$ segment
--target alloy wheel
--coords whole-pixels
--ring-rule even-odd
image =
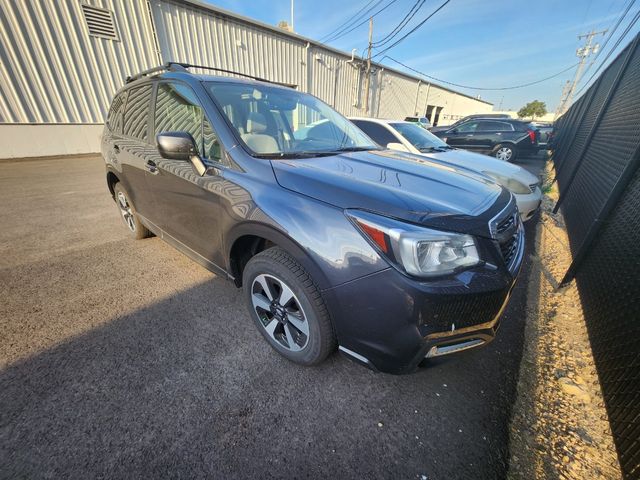
[[[513,150],[511,148],[507,147],[501,147],[496,153],[496,158],[500,160],[506,161],[510,160],[513,154]]]
[[[117,202],[122,216],[129,229],[133,232],[135,232],[136,228],[134,216],[133,212],[129,203],[126,197],[121,190],[117,195]]]
[[[285,349],[295,352],[302,350],[309,342],[309,324],[305,313],[298,299],[290,288],[281,280],[271,275],[261,274],[254,279],[251,290],[251,297],[252,303],[261,324],[270,337]]]

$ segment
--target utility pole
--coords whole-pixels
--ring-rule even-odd
[[[369,102],[371,67],[372,46],[373,30],[373,17],[370,17],[369,22],[368,50],[367,59],[367,63],[365,83],[365,104],[364,109],[366,114],[369,114]]]
[[[566,99],[573,83],[569,80],[567,80],[564,85],[562,91],[560,102],[556,110],[554,117],[554,121],[561,115],[563,114],[566,109],[563,109],[566,103],[565,99]]]
[[[577,86],[581,79],[586,61],[588,57],[595,54],[599,51],[600,45],[598,44],[592,45],[593,38],[597,36],[606,34],[608,30],[606,29],[601,31],[591,31],[590,33],[579,35],[577,39],[586,39],[585,45],[577,49],[576,54],[580,60],[573,80],[568,91],[564,92],[559,106],[556,112],[556,117],[562,115],[570,105]]]
[[[291,19],[290,17],[291,23],[291,31],[294,32],[295,32],[294,25],[294,0],[291,0],[290,7],[291,5],[291,14],[290,12]]]

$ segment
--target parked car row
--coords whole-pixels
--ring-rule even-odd
[[[538,192],[537,179],[526,177],[515,166],[452,148],[413,122],[371,122],[367,119],[348,120],[317,98],[287,87],[258,80],[191,74],[187,65],[173,63],[143,72],[129,79],[112,101],[102,139],[108,189],[132,238],[141,239],[154,233],[208,269],[231,280],[243,291],[250,317],[265,340],[282,356],[304,365],[317,364],[337,348],[348,357],[375,370],[394,373],[410,372],[426,359],[484,345],[494,339],[502,311],[514,286],[524,255],[524,231],[519,206],[533,212],[524,198]],[[380,137],[368,127],[384,128]]]
[[[408,122],[373,119],[369,118],[352,118],[351,120],[378,144],[383,145],[390,149],[409,152],[417,154],[425,154],[440,161],[478,172],[488,176],[498,183],[512,192],[516,200],[521,217],[523,221],[529,220],[535,213],[540,205],[542,195],[538,178],[523,168],[488,156],[462,150],[456,149],[426,130]]]

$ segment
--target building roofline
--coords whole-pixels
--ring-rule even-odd
[[[204,2],[200,0],[169,0],[175,3],[183,4],[202,9],[233,20],[262,28],[268,30],[273,33],[297,40],[303,43],[307,43],[332,52],[346,58],[351,58],[351,54],[298,34],[233,12]],[[418,80],[424,83],[430,84],[446,91],[489,105],[493,106],[493,103],[472,96],[452,89],[431,81],[407,73],[380,63],[372,62],[372,66],[389,71],[413,80]],[[360,56],[354,55],[361,62],[366,61]]]

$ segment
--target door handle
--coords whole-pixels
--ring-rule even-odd
[[[157,174],[158,173],[158,169],[156,163],[150,160],[145,163],[145,169],[151,173],[153,174]]]

